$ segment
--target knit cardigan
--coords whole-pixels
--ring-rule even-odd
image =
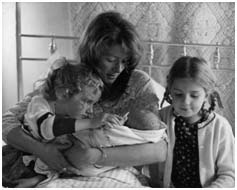
[[[200,180],[203,187],[234,187],[235,182],[235,178],[234,147],[234,138],[233,134],[232,129],[228,121],[222,116],[216,113],[214,113],[209,116],[209,119],[202,123],[198,124],[198,135],[199,157],[199,162]],[[173,154],[173,150],[175,142],[175,138],[174,125],[175,127],[174,119],[175,119],[172,113],[172,107],[170,106],[160,110],[160,114],[161,120],[167,124],[167,132],[169,141],[168,146],[167,159],[164,166],[163,185],[165,187],[172,187],[171,178],[172,166]]]

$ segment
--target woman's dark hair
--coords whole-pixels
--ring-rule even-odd
[[[101,58],[111,46],[115,45],[119,45],[128,53],[129,57],[128,62],[124,70],[113,84],[109,92],[103,94],[110,94],[105,98],[114,99],[119,98],[124,92],[127,86],[131,73],[136,67],[140,61],[143,54],[143,48],[139,36],[136,31],[134,26],[130,22],[123,18],[120,13],[109,11],[111,12],[105,12],[100,14],[91,21],[84,33],[79,47],[78,54],[80,61],[98,71],[98,65],[100,62]]]

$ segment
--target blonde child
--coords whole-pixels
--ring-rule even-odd
[[[119,116],[110,114],[101,114],[98,116],[92,118],[93,108],[93,104],[98,101],[101,95],[103,87],[103,83],[99,77],[88,68],[82,65],[72,65],[64,57],[58,59],[53,63],[46,79],[44,79],[39,87],[40,95],[34,96],[28,106],[25,116],[25,123],[24,127],[25,131],[40,141],[47,143],[62,144],[67,145],[64,147],[70,147],[73,143],[74,139],[72,135],[68,135],[88,129],[98,128],[104,126],[111,126],[111,123],[115,123],[120,124],[121,119]],[[36,173],[42,174],[46,174],[51,178],[63,172],[75,173],[77,170],[72,167],[67,167],[62,171],[58,171],[53,168],[50,168],[39,159],[34,156],[24,156],[23,160],[26,165],[30,164],[32,160],[35,160],[35,165],[34,169]],[[59,166],[62,163],[58,163]]]
[[[62,145],[63,149],[69,148],[73,143],[74,138],[71,134],[82,131],[86,129],[91,129],[105,126],[110,127],[114,124],[122,125],[123,123],[122,118],[117,115],[104,113],[92,118],[93,104],[98,101],[101,95],[103,87],[103,81],[90,69],[82,65],[71,65],[66,59],[62,57],[53,63],[46,78],[39,81],[41,84],[38,88],[40,92],[39,95],[34,96],[28,106],[24,121],[23,130],[31,136],[44,143],[52,143]],[[43,162],[35,156],[22,154],[20,151],[16,151],[13,147],[6,146],[3,151],[4,157],[4,164],[10,164],[9,160],[18,159],[19,164],[17,164],[13,167],[6,165],[4,171],[4,181],[9,179],[5,176],[9,176],[12,180],[9,181],[9,185],[12,181],[22,178],[28,178],[26,185],[35,183],[43,178],[40,174],[46,175],[50,178],[57,176],[60,173],[64,172],[74,173],[78,171],[75,168],[63,165],[63,163],[57,162],[58,168],[68,168],[58,172],[57,168],[50,168]],[[36,162],[33,167],[35,172],[31,172],[30,168],[32,168],[32,161]],[[23,159],[23,165],[19,158],[20,154]],[[25,163],[27,167],[23,167]]]
[[[186,187],[190,188],[199,187],[234,187],[235,174],[234,157],[234,139],[232,129],[229,123],[224,117],[217,114],[214,110],[217,104],[221,106],[220,96],[215,89],[216,81],[215,77],[210,67],[204,59],[195,57],[184,56],[178,59],[171,68],[167,78],[167,86],[164,98],[171,106],[161,109],[160,112],[161,119],[168,125],[168,138],[169,140],[167,158],[164,169],[163,183],[164,187]]]

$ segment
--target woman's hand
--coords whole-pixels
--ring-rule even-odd
[[[48,144],[43,144],[42,148],[38,149],[36,153],[35,151],[35,155],[38,157],[50,167],[48,168],[50,168],[59,172],[63,171],[64,168],[68,168],[72,167],[65,158],[62,152],[63,150],[67,149],[72,145],[66,144],[64,145],[60,144],[46,143]]]
[[[8,138],[8,143],[17,149],[34,155],[39,158],[44,162],[51,168],[57,171],[61,172],[64,168],[68,169],[72,167],[65,158],[62,152],[71,147],[71,143],[64,144],[64,145],[60,144],[46,143],[41,142],[33,138],[24,132],[21,128],[22,127],[16,127],[10,131],[7,138]]]
[[[89,165],[96,163],[96,161],[100,159],[101,155],[101,152],[95,148],[84,147],[78,140],[77,142],[75,142],[74,146],[64,152],[64,155],[71,164],[75,167],[80,170]]]

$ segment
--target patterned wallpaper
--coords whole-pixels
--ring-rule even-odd
[[[228,3],[222,2],[209,3],[203,2],[174,2],[140,2],[136,3],[130,2],[121,2],[117,3],[113,2],[90,2],[85,3],[81,2],[76,2],[69,5],[72,31],[75,36],[80,36],[88,23],[99,13],[110,10],[115,10],[121,13],[134,24],[145,42],[144,44],[146,51],[143,62],[138,66],[148,73],[158,82],[165,86],[165,77],[170,66],[174,61],[184,53],[184,49],[181,45],[180,47],[153,43],[146,43],[146,41],[164,41],[174,43],[183,43],[218,44],[230,46],[235,46],[235,5],[233,1]],[[193,46],[194,47],[186,46],[186,54],[194,56],[202,56],[211,63],[219,81],[219,89],[224,106],[224,110],[217,110],[221,113],[229,120],[234,130],[235,116],[235,99],[234,95],[235,91],[235,55],[234,48],[219,48],[220,55],[220,59],[218,63],[214,62],[214,55],[217,48],[205,46],[201,47]],[[78,41],[74,41],[74,55],[77,51]]]

